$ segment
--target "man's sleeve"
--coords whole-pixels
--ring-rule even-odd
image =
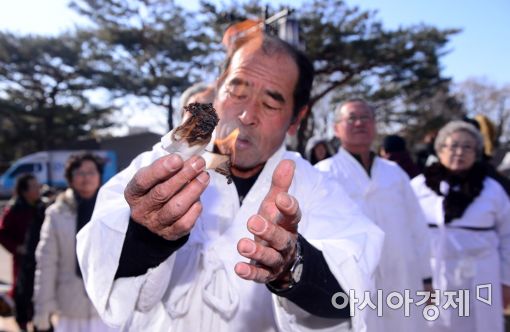
[[[21,240],[16,238],[16,233],[15,229],[16,225],[15,213],[12,208],[5,208],[3,215],[0,219],[0,244],[9,252],[14,255],[17,247],[20,244]]]
[[[414,249],[416,253],[416,259],[415,266],[421,273],[423,284],[432,283],[432,273],[430,263],[431,252],[430,241],[431,236],[429,228],[428,228],[424,213],[416,195],[412,188],[409,179],[405,173],[405,179],[402,183],[404,195],[405,207],[407,210],[408,219],[406,225],[409,229],[411,234],[413,243],[415,244]]]
[[[185,244],[189,238],[189,234],[175,241],[169,241],[152,232],[143,226],[131,219],[130,219],[122,249],[118,267],[115,275],[115,279],[126,277],[130,277],[142,275],[146,273],[148,269],[158,266],[177,250]]]

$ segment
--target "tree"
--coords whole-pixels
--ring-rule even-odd
[[[431,108],[451,114],[459,112],[459,104],[449,92],[450,79],[441,75],[440,59],[451,36],[460,31],[454,29],[440,30],[430,26],[420,25],[393,30],[385,29],[374,11],[365,11],[355,7],[349,7],[343,0],[313,0],[304,4],[292,14],[301,23],[301,37],[307,53],[314,62],[317,78],[309,108],[319,105],[333,111],[335,103],[348,97],[362,97],[378,105],[379,121],[392,131],[403,126],[420,126],[430,116]],[[88,17],[95,27],[87,43],[89,68],[94,68],[94,78],[98,85],[107,88],[114,97],[134,96],[147,98],[150,103],[168,108],[169,127],[172,127],[173,101],[184,88],[197,81],[215,77],[217,66],[225,53],[220,41],[227,25],[249,18],[263,18],[279,11],[283,7],[262,6],[260,1],[254,0],[240,5],[236,3],[219,6],[207,1],[201,1],[200,14],[193,15],[171,1],[161,0],[136,0],[120,2],[115,0],[76,0],[71,4],[78,12]],[[323,121],[309,117],[299,131],[298,150],[303,151],[307,140],[320,128],[324,128]],[[323,117],[326,112],[318,112]],[[410,133],[416,132],[413,127]]]
[[[362,97],[375,103],[378,107],[379,120],[389,127],[412,123],[422,123],[419,119],[427,115],[427,101],[436,98],[436,103],[442,99],[445,103],[443,109],[449,105],[458,106],[451,99],[448,88],[450,80],[441,75],[440,59],[451,36],[460,31],[455,29],[440,30],[426,25],[421,25],[393,30],[384,29],[382,23],[376,19],[376,12],[361,10],[357,7],[350,7],[342,0],[315,0],[304,4],[293,15],[299,19],[302,39],[308,55],[314,63],[316,79],[310,104],[311,108],[320,100],[331,95],[332,105],[328,108],[333,111],[335,103],[347,97]],[[260,17],[261,8],[259,0],[255,0],[241,6],[233,4],[220,10],[211,2],[202,2],[202,12],[205,16],[204,25],[210,22],[211,29],[216,32],[223,31],[229,23],[256,16]],[[307,140],[314,134],[314,117],[309,117],[299,131],[298,150],[303,151]],[[268,13],[276,13],[277,9],[268,6]]]
[[[510,85],[505,85],[499,86],[483,78],[470,78],[456,85],[455,90],[459,98],[463,102],[466,113],[473,117],[478,114],[486,115],[496,126],[496,140],[502,143],[510,142]]]
[[[211,76],[203,73],[210,69],[207,49],[203,45],[209,43],[209,37],[203,34],[192,19],[190,14],[170,0],[128,1],[102,0],[75,0],[70,6],[89,19],[94,25],[95,33],[89,42],[91,53],[88,58],[90,65],[97,69],[98,84],[106,88],[116,97],[134,96],[147,98],[152,104],[164,107],[168,110],[168,127],[173,128],[172,116],[173,112],[172,101],[186,88],[195,82],[203,80]]]
[[[83,34],[68,34],[57,37],[19,36],[8,33],[0,33],[0,120],[2,135],[0,139],[0,159],[10,160],[32,151],[52,149],[76,138],[94,136],[95,130],[108,127],[110,123],[106,117],[112,109],[106,107],[100,107],[92,103],[86,93],[96,88],[89,76],[92,75],[86,63],[82,62],[84,51]]]

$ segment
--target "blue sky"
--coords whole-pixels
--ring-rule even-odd
[[[348,3],[359,5],[362,8],[373,8],[379,10],[378,15],[382,20],[385,26],[392,28],[420,23],[428,23],[440,28],[459,28],[464,29],[461,33],[453,37],[449,46],[451,52],[443,58],[445,73],[458,81],[474,76],[484,76],[489,80],[499,84],[505,84],[510,83],[510,67],[509,63],[510,55],[510,0],[491,0],[487,1],[471,0],[375,0],[355,0]]]
[[[510,18],[510,0],[491,0],[487,1],[473,0],[348,0],[349,5],[357,5],[364,9],[378,9],[378,16],[386,27],[393,28],[422,23],[426,23],[442,28],[462,28],[463,32],[453,37],[448,47],[451,52],[442,59],[445,74],[452,77],[458,82],[470,77],[483,77],[499,85],[510,83]],[[0,30],[7,30],[24,33],[54,34],[65,30],[80,21],[79,17],[66,6],[67,0],[0,0],[2,5],[0,13]],[[177,0],[187,6],[196,6],[199,0]],[[297,1],[279,0],[278,3],[287,3],[296,5]]]

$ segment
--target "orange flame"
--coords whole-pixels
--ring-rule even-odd
[[[221,139],[220,138],[216,139],[214,143],[218,148],[222,154],[230,155],[231,157],[231,161],[234,162],[235,158],[235,144],[240,131],[238,127],[229,134],[225,138]]]
[[[229,50],[238,38],[250,35],[262,35],[263,27],[263,22],[260,20],[256,20],[248,19],[241,22],[236,23],[228,27],[225,32],[222,39],[222,44]]]

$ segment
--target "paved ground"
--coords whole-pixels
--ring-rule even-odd
[[[11,283],[12,275],[11,276],[12,271],[12,267],[11,256],[9,252],[7,252],[0,244],[0,281]]]
[[[11,276],[12,263],[10,254],[0,245],[0,281],[10,284],[11,283],[12,275]],[[0,332],[18,332],[20,331],[15,321],[12,317],[6,318],[0,317]],[[510,325],[508,323],[510,316],[510,310],[507,309],[506,315],[507,324],[506,328],[506,332],[510,332]],[[5,201],[0,201],[0,214],[3,209],[3,205],[5,204]],[[6,291],[5,286],[0,286],[0,292]]]
[[[11,272],[12,268],[12,263],[10,254],[0,245],[0,281],[10,284],[12,277]],[[0,317],[0,331],[5,332],[15,332],[19,331],[18,327],[13,318],[4,318]],[[0,287],[0,291],[3,292],[7,290],[3,285]]]

